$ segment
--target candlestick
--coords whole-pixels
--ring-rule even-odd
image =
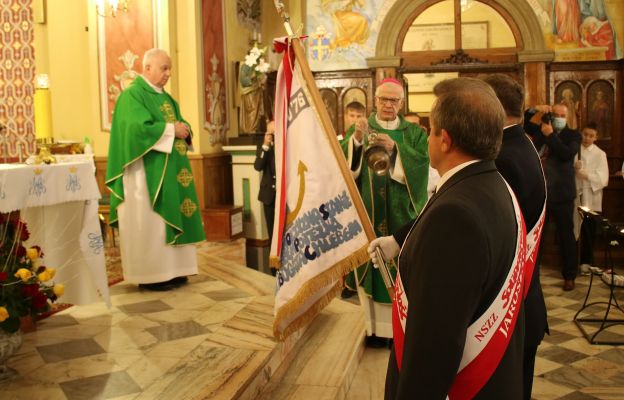
[[[46,88],[36,88],[34,98],[35,133],[36,139],[49,139],[53,138],[52,131],[51,108],[50,103],[50,91]]]
[[[51,155],[51,147],[54,142],[52,131],[51,101],[49,86],[48,74],[40,74],[36,76],[34,100],[35,132],[36,139],[39,149],[39,153],[36,158],[35,163],[37,164],[44,163],[48,164],[57,162],[55,157]]]

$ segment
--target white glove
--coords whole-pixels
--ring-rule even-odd
[[[378,265],[379,261],[375,252],[375,248],[378,247],[382,250],[385,262],[394,258],[399,254],[400,250],[400,246],[396,241],[393,236],[384,236],[375,239],[370,243],[367,250],[375,268],[379,267]]]

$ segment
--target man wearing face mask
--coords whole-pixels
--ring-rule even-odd
[[[573,227],[574,203],[576,195],[575,171],[574,166],[575,158],[580,148],[581,136],[577,130],[571,129],[567,126],[567,107],[562,104],[557,104],[551,107],[546,105],[536,106],[526,111],[524,127],[526,132],[530,135],[536,148],[540,152],[547,185],[547,219],[556,222],[558,239],[562,264],[562,273],[564,281],[563,291],[574,290],[577,271],[577,253]]]

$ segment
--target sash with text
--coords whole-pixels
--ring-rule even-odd
[[[517,224],[517,240],[514,258],[503,285],[492,303],[480,317],[470,325],[467,329],[464,351],[456,378],[448,394],[449,400],[460,400],[473,398],[487,382],[496,369],[506,350],[513,332],[524,296],[525,274],[525,265],[527,261],[527,236],[524,222],[519,205],[513,192],[507,183],[508,189],[513,200]],[[401,369],[405,336],[405,328],[408,310],[408,302],[399,272],[396,279],[395,288],[395,297],[392,308],[392,318],[395,354],[399,370]]]

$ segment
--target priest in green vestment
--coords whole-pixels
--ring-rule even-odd
[[[169,290],[187,282],[187,276],[197,274],[197,259],[195,243],[205,240],[197,196],[187,153],[191,144],[191,132],[189,124],[182,118],[178,103],[163,89],[171,74],[171,59],[164,50],[152,49],[145,53],[143,61],[143,73],[132,82],[119,96],[113,114],[107,166],[106,184],[111,192],[110,211],[110,224],[119,228],[121,261],[125,280],[150,290]]]
[[[427,187],[429,171],[429,162],[426,132],[420,126],[407,121],[397,113],[402,107],[404,99],[403,85],[397,79],[385,79],[378,86],[375,95],[376,112],[372,113],[368,119],[362,119],[347,131],[341,145],[351,169],[377,236],[387,235],[416,217],[423,207],[427,199]],[[391,315],[391,300],[378,270],[370,262],[359,267],[355,272],[347,276],[345,285],[355,291],[359,285],[359,293],[368,321],[367,334],[382,337],[392,338]],[[367,164],[364,153],[370,144],[382,145],[390,156],[389,170],[383,175],[376,174]],[[391,267],[394,275],[397,269]]]

